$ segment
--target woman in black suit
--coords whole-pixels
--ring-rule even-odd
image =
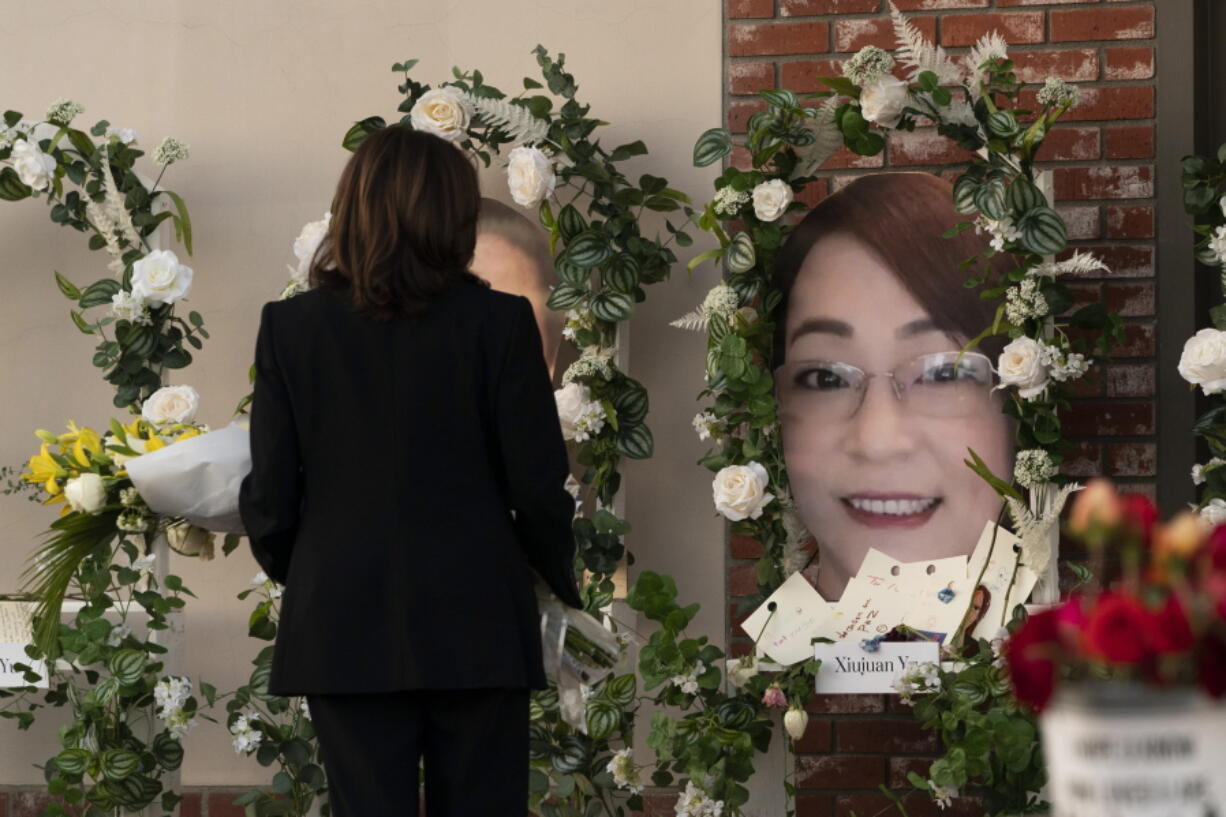
[[[424,757],[428,817],[522,815],[527,808],[528,690],[545,688],[533,568],[568,605],[582,607],[574,574],[573,500],[565,490],[567,457],[532,308],[526,298],[494,292],[469,273],[480,201],[476,171],[457,147],[433,135],[394,125],[368,137],[349,162],[338,185],[331,227],[312,266],[313,291],[263,308],[256,350],[256,382],[250,422],[252,471],[241,487],[241,512],[255,557],[270,577],[286,585],[269,689],[275,695],[306,695],[329,777],[333,815],[346,817],[416,814],[418,761]]]

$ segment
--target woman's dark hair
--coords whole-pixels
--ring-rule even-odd
[[[311,285],[346,292],[355,310],[380,320],[423,311],[431,298],[445,291],[454,281],[476,277],[467,271],[473,256],[481,197],[475,168],[458,148],[437,136],[395,124],[368,135],[350,159],[338,182],[329,230],[310,267]]]
[[[980,290],[964,287],[964,281],[982,269],[982,264],[963,269],[960,263],[987,250],[988,239],[970,228],[949,239],[941,235],[966,218],[954,209],[950,182],[923,172],[886,172],[861,177],[819,203],[799,222],[782,247],[774,265],[775,286],[784,294],[776,321],[773,365],[783,364],[786,352],[786,324],[791,290],[811,249],[820,239],[838,233],[853,237],[876,253],[941,330],[951,334],[973,339],[994,321],[994,305],[980,297]],[[1002,252],[989,261],[995,279],[1016,265]],[[982,343],[979,350],[994,358],[1002,344],[995,339]]]

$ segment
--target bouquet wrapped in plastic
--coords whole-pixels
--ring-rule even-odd
[[[612,673],[622,654],[622,647],[616,636],[588,613],[567,607],[538,580],[537,591],[540,614],[544,665],[547,676],[554,681],[558,691],[560,711],[564,721],[586,734],[586,724],[583,689],[596,683]]]

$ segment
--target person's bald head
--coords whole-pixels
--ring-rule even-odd
[[[482,198],[477,239],[471,270],[489,283],[493,289],[526,297],[531,301],[542,340],[546,361],[552,375],[555,365],[565,321],[565,314],[550,309],[546,304],[556,278],[545,232],[521,213],[494,199]]]

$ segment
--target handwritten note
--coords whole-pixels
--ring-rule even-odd
[[[792,665],[811,658],[813,654],[812,639],[822,634],[825,623],[831,615],[829,606],[801,573],[797,571],[768,597],[767,601],[753,612],[741,626],[744,631],[756,640],[759,649],[772,659],[782,665]]]
[[[970,637],[992,639],[1000,628],[1010,620],[1012,611],[1017,605],[1025,603],[1037,582],[1038,576],[1033,571],[1019,563],[1020,539],[989,520],[984,528],[968,567],[968,576],[986,589],[990,595],[987,608],[977,625],[971,630]]]

